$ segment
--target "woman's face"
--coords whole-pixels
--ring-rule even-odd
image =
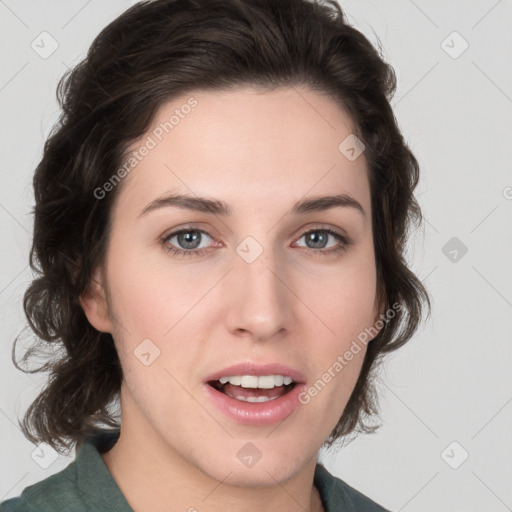
[[[259,485],[291,477],[315,457],[341,415],[355,385],[365,353],[365,345],[338,372],[331,370],[363,330],[373,325],[379,314],[372,228],[371,200],[365,158],[348,138],[352,132],[350,117],[329,99],[307,89],[282,88],[269,93],[243,87],[232,91],[191,93],[162,106],[148,132],[130,147],[135,152],[113,211],[113,228],[105,263],[103,286],[109,291],[109,302],[97,308],[101,301],[82,302],[89,319],[96,328],[113,334],[124,374],[121,396],[123,430],[157,439],[164,455],[179,457],[219,481],[229,475],[233,485]],[[237,375],[224,368],[243,362],[285,365],[262,373],[275,376],[295,369],[298,389],[306,391],[322,380],[317,394],[298,402],[296,389],[273,401],[254,403],[231,398],[206,383],[207,377]],[[195,210],[155,200],[177,194],[226,202],[230,215]],[[362,209],[350,205],[321,208],[327,201],[294,213],[295,203],[336,195],[349,195]],[[329,382],[322,376],[331,369]],[[325,232],[330,228],[341,237]],[[255,390],[254,395],[271,393]],[[260,411],[248,420],[251,411]]]

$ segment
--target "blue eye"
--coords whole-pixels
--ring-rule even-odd
[[[163,242],[169,242],[173,237],[178,237],[178,241],[181,245],[185,245],[186,251],[166,244],[164,246],[167,251],[180,256],[199,256],[205,253],[205,248],[197,250],[197,242],[202,234],[210,236],[206,231],[195,228],[183,228],[170,234],[164,238]],[[188,245],[192,245],[194,247],[186,247]]]
[[[166,251],[180,257],[201,256],[211,250],[208,248],[199,248],[202,234],[212,238],[206,231],[196,228],[190,227],[186,227],[171,233],[163,238],[162,242]],[[310,256],[325,256],[344,251],[346,251],[353,242],[350,238],[328,227],[323,227],[307,231],[302,234],[299,239],[309,235],[307,240],[315,244],[323,245],[323,241],[327,242],[330,236],[336,239],[339,243],[334,247],[327,249],[322,247],[316,248],[306,248],[306,254]],[[177,236],[177,243],[185,249],[181,249],[169,244],[170,240]]]
[[[300,238],[307,236],[307,240],[314,243],[318,243],[319,238],[321,240],[327,241],[330,236],[342,243],[326,250],[322,248],[307,248],[306,253],[309,255],[328,255],[342,251],[346,251],[351,242],[347,237],[329,228],[323,228],[321,229],[315,229],[305,232]],[[323,245],[321,241],[319,245]]]

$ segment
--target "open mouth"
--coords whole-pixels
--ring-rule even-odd
[[[276,399],[288,393],[296,386],[297,382],[291,382],[290,384],[277,386],[268,389],[262,388],[258,388],[244,387],[227,382],[223,384],[218,380],[208,382],[209,385],[218,391],[230,397],[241,401],[250,402],[264,402]]]

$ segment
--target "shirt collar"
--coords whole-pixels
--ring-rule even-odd
[[[107,510],[113,512],[134,512],[131,508],[101,457],[101,453],[111,448],[119,438],[120,432],[119,428],[114,430],[103,430],[93,435],[85,437],[83,442],[80,447],[75,460],[76,466],[78,486],[86,500],[93,504],[99,510]]]

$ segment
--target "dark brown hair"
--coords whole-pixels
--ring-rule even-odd
[[[364,142],[370,182],[378,292],[388,309],[397,302],[401,307],[369,344],[358,380],[343,413],[325,445],[354,434],[372,432],[378,428],[365,423],[379,412],[374,380],[381,356],[402,347],[419,327],[425,302],[430,310],[429,294],[407,266],[404,255],[411,221],[420,226],[422,213],[412,193],[419,178],[419,164],[403,139],[389,102],[396,89],[396,74],[364,35],[349,25],[336,1],[290,0],[156,0],[137,3],[103,29],[92,44],[85,59],[61,78],[56,92],[62,113],[44,146],[44,154],[34,173],[34,232],[29,264],[37,275],[25,292],[23,305],[28,322],[38,339],[22,358],[24,362],[40,349],[46,350],[46,364],[34,370],[23,369],[15,362],[15,341],[12,354],[16,367],[28,373],[49,371],[47,385],[26,412],[21,427],[26,438],[35,443],[46,442],[62,453],[100,428],[121,426],[108,407],[118,398],[123,374],[111,334],[99,332],[89,324],[78,298],[88,290],[93,269],[102,264],[111,231],[111,211],[123,183],[99,201],[93,193],[119,169],[129,145],[145,133],[161,103],[194,90],[224,90],[243,85],[261,86],[268,91],[278,87],[306,86],[331,98],[351,116],[357,137]]]

